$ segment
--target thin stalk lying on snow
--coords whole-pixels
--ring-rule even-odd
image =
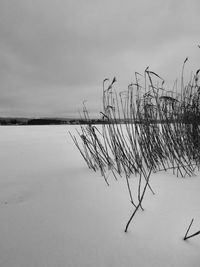
[[[150,177],[152,169],[150,169],[147,179],[146,183],[143,189],[142,194],[140,198],[139,202],[131,216],[127,223],[125,228],[125,232],[129,231],[128,230],[129,225],[131,222],[136,213],[139,208],[139,206],[140,208],[142,203],[147,187]]]
[[[195,232],[194,234],[188,235],[188,233],[193,223],[194,219],[194,217],[191,221],[190,225],[189,226],[183,239],[184,241],[195,236],[200,234],[200,231]]]

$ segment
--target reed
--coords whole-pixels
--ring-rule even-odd
[[[125,228],[126,233],[130,223],[139,209],[143,210],[142,204],[147,188],[154,194],[154,192],[150,184],[150,176],[152,172],[172,170],[175,175],[183,177],[192,176],[197,168],[199,169],[200,163],[200,139],[199,141],[200,102],[199,69],[185,86],[183,76],[187,59],[183,62],[180,93],[179,94],[176,86],[170,91],[164,88],[165,82],[163,78],[148,68],[145,70],[143,75],[135,72],[135,81],[128,86],[127,90],[117,93],[115,90],[116,77],[109,84],[109,79],[103,80],[102,103],[102,109],[100,113],[101,118],[104,122],[100,128],[90,124],[90,117],[84,102],[83,107],[83,116],[89,122],[85,126],[81,126],[78,132],[79,142],[75,135],[70,134],[75,144],[89,168],[95,171],[99,170],[107,185],[109,185],[108,177],[108,173],[112,173],[116,180],[118,176],[125,177],[127,187],[127,191],[134,210]],[[133,195],[133,191],[137,192],[137,196]]]

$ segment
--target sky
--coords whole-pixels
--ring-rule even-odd
[[[118,90],[124,91],[133,80],[135,71],[143,73],[147,66],[164,78],[169,89],[173,82],[180,77],[182,65],[186,57],[189,58],[185,71],[189,75],[200,67],[200,29],[199,24],[200,0],[82,0],[0,0],[0,116],[43,117],[65,117],[78,116],[82,108],[82,104],[84,100],[92,117],[98,115],[102,108],[102,82],[106,77],[111,79],[115,76],[117,80],[116,86]]]

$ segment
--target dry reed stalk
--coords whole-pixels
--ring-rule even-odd
[[[182,68],[181,89],[181,94],[178,94],[177,85],[177,81],[172,91],[166,91],[164,88],[164,81],[157,73],[153,72],[146,68],[143,77],[140,73],[135,73],[135,83],[130,84],[127,90],[117,94],[114,87],[117,78],[113,78],[112,82],[106,86],[108,79],[103,80],[103,90],[102,103],[103,109],[100,113],[103,121],[102,129],[100,130],[90,124],[90,117],[84,102],[83,105],[83,115],[86,121],[86,126],[81,126],[81,131],[78,135],[82,141],[82,147],[74,136],[70,135],[89,168],[95,171],[100,170],[101,174],[108,186],[108,181],[106,177],[106,172],[110,170],[115,179],[124,174],[126,181],[128,192],[131,202],[134,206],[134,211],[125,228],[125,232],[127,232],[129,224],[139,208],[143,209],[142,203],[147,187],[154,193],[150,185],[150,175],[152,171],[154,172],[173,169],[173,174],[181,175],[181,177],[190,176],[194,173],[196,167],[200,168],[200,131],[199,127],[200,117],[200,87],[198,84],[198,77],[200,68],[186,86],[184,85],[183,76],[185,64],[187,60],[185,60]],[[133,184],[130,183],[131,173],[139,177],[137,188],[137,203],[133,201],[133,192],[132,188]],[[158,79],[158,83],[153,82],[155,78]],[[142,78],[143,86],[138,78]],[[142,189],[142,183],[146,184]]]

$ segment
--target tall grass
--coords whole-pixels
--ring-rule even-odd
[[[100,129],[89,123],[90,118],[86,106],[83,106],[83,116],[89,122],[77,131],[77,136],[70,134],[74,142],[89,168],[95,171],[99,170],[107,185],[109,185],[108,174],[110,171],[116,180],[120,176],[124,177],[126,181],[128,195],[133,206],[133,212],[125,227],[125,232],[127,232],[130,223],[139,209],[143,210],[142,204],[146,191],[149,190],[154,194],[154,192],[150,184],[150,177],[152,172],[157,172],[163,170],[171,170],[175,175],[183,177],[191,176],[200,165],[200,142],[199,138],[200,100],[199,71],[198,69],[189,82],[185,86],[183,79],[184,67],[187,60],[185,60],[182,68],[181,87],[179,93],[176,86],[172,91],[165,90],[165,80],[156,73],[147,68],[143,74],[135,73],[135,81],[128,86],[127,90],[117,93],[115,89],[116,77],[110,83],[108,79],[103,80],[102,103],[103,110],[99,112],[103,123]],[[133,196],[133,191],[138,193]],[[135,177],[133,183],[131,177]]]

